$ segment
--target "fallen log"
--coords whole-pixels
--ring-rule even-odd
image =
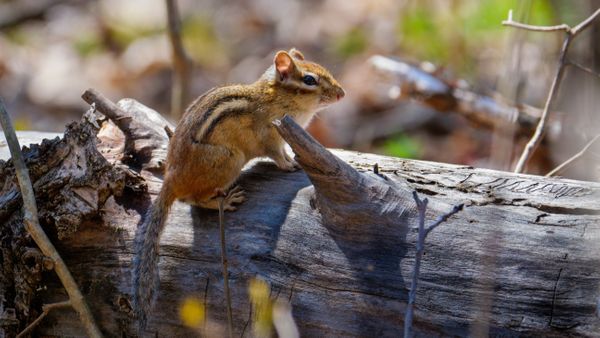
[[[304,170],[292,173],[280,172],[274,164],[260,160],[249,163],[239,181],[249,198],[236,212],[225,213],[235,335],[251,336],[251,307],[247,291],[248,281],[258,275],[270,284],[272,297],[289,300],[301,336],[397,337],[402,335],[404,314],[414,258],[417,221],[411,194],[414,189],[432,200],[426,216],[431,220],[461,202],[466,208],[432,232],[427,240],[415,306],[414,331],[417,335],[466,336],[483,316],[479,299],[490,297],[488,330],[492,336],[595,336],[600,329],[597,313],[600,275],[599,210],[600,184],[495,171],[337,150],[330,154],[284,119],[278,126],[294,150]],[[158,113],[130,99],[120,100],[118,109],[101,105],[107,101],[97,93],[88,92],[87,102],[95,102],[98,109],[111,109],[116,125],[104,120],[96,138],[89,118],[70,126],[62,139],[45,141],[24,151],[36,194],[41,221],[71,270],[105,336],[134,336],[130,302],[130,266],[135,228],[162,184],[158,170],[168,137]],[[225,324],[225,304],[221,274],[218,213],[175,203],[161,241],[161,282],[157,303],[149,321],[148,336],[171,337],[194,335],[179,319],[179,307],[188,296],[203,300],[210,321]],[[9,338],[38,316],[43,305],[66,299],[59,282],[43,270],[43,259],[22,229],[19,196],[9,161],[0,163],[0,221],[0,249],[3,272],[0,278],[0,332]],[[41,336],[84,336],[84,331],[71,308],[52,310],[34,332]],[[146,156],[136,160],[136,146]],[[479,288],[486,280],[492,289]]]

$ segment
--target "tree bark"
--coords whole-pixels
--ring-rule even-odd
[[[225,213],[235,336],[251,336],[251,309],[247,289],[249,279],[259,276],[270,284],[272,297],[288,299],[302,337],[400,337],[415,253],[417,219],[410,191],[415,190],[429,198],[428,223],[461,202],[466,208],[435,229],[427,238],[415,304],[414,331],[417,336],[468,336],[475,321],[482,319],[478,299],[491,296],[489,333],[494,336],[595,336],[600,329],[596,312],[599,300],[600,262],[599,184],[556,178],[549,178],[337,150],[314,157],[311,140],[301,135],[290,142],[304,171],[282,173],[272,162],[252,161],[245,169],[239,181],[249,198],[236,212]],[[121,100],[119,113],[140,120],[124,134],[112,123],[104,121],[97,140],[87,119],[70,127],[62,140],[46,141],[25,151],[40,210],[40,219],[77,280],[104,335],[111,337],[133,336],[130,267],[135,229],[162,184],[158,172],[168,137],[162,130],[168,123],[155,112],[132,100]],[[179,321],[179,308],[185,298],[193,296],[204,301],[210,321],[224,323],[226,314],[220,258],[218,213],[175,203],[160,243],[160,294],[149,321],[148,336],[173,337],[194,335]],[[43,259],[23,231],[18,194],[10,161],[0,163],[0,219],[4,225],[0,231],[2,272],[0,279],[0,331],[10,338],[41,312],[41,305],[67,299],[54,275],[40,268]],[[38,336],[85,336],[82,328],[71,308],[52,310],[35,331]],[[144,129],[144,123],[153,126],[145,138],[132,135]],[[143,163],[131,160],[139,146],[143,149]],[[479,288],[482,280],[491,282],[491,291]]]

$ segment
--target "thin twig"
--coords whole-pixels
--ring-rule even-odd
[[[599,8],[590,16],[575,27],[571,29],[571,33],[572,35],[576,35],[591,25],[595,19],[597,19],[600,14],[600,8]]]
[[[68,268],[40,225],[35,197],[28,171],[23,159],[18,140],[8,114],[1,99],[0,100],[0,120],[10,151],[13,163],[19,184],[23,200],[24,220],[25,227],[44,255],[50,258],[55,263],[55,270],[64,287],[68,294],[71,305],[77,311],[89,337],[103,337],[82,294]]]
[[[597,77],[600,77],[600,73],[597,72],[588,67],[585,66],[571,60],[567,60],[567,65],[569,65],[573,66],[577,69],[581,70],[589,74],[593,75]]]
[[[405,313],[404,330],[404,337],[408,338],[412,337],[412,326],[414,305],[415,301],[421,262],[425,244],[425,240],[430,231],[431,231],[444,222],[450,217],[463,209],[464,204],[455,205],[451,211],[442,215],[432,224],[425,228],[425,219],[428,202],[428,198],[420,199],[417,192],[413,190],[413,197],[417,206],[419,221],[418,235],[417,240],[416,247],[415,262],[413,268],[413,272],[406,311]]]
[[[54,303],[42,305],[42,313],[22,331],[15,338],[20,338],[24,337],[32,331],[42,320],[51,310],[59,308],[68,307],[72,306],[70,301],[65,301],[61,302]]]
[[[177,118],[181,117],[184,107],[187,103],[189,95],[192,63],[184,48],[181,36],[181,22],[176,0],[166,0],[168,28],[168,34],[171,45],[174,71],[173,76],[171,102],[171,115]]]
[[[219,215],[220,233],[221,249],[222,267],[222,271],[224,283],[224,289],[226,298],[227,306],[227,310],[228,332],[229,338],[233,338],[233,324],[231,296],[229,287],[228,266],[225,232],[224,219],[224,205],[225,197],[219,197]]]
[[[543,32],[562,31],[569,32],[572,28],[566,24],[557,25],[553,26],[539,26],[531,25],[513,21],[512,14],[512,10],[509,10],[508,15],[508,19],[503,21],[502,20],[502,25],[507,26],[533,31]]]
[[[529,30],[546,32],[551,31],[556,31],[563,30],[566,34],[560,54],[558,67],[549,92],[547,98],[541,117],[534,134],[525,147],[518,161],[514,171],[516,173],[522,172],[527,163],[541,142],[546,129],[546,125],[548,120],[548,113],[551,105],[556,96],[564,70],[565,66],[568,62],[566,57],[570,45],[572,41],[577,35],[591,24],[600,14],[600,8],[589,17],[573,28],[565,24],[554,26],[535,26],[519,23],[512,20],[512,9],[508,15],[508,19],[502,22],[503,25]]]
[[[516,173],[522,172],[527,163],[541,142],[546,129],[549,114],[548,113],[551,105],[556,96],[555,94],[558,90],[561,79],[564,72],[564,62],[568,48],[572,40],[572,36],[568,35],[564,42],[561,50],[559,64],[554,78],[540,119],[533,135],[526,145],[518,161],[514,171]]]
[[[585,145],[580,151],[564,162],[549,172],[544,176],[549,177],[550,177],[555,175],[562,171],[569,166],[578,159],[583,156],[592,145],[599,139],[600,139],[600,134],[598,134]]]
[[[438,226],[444,222],[451,216],[463,209],[464,205],[465,204],[458,204],[460,205],[455,205],[451,211],[443,215],[439,216],[437,220],[432,224],[428,227],[426,228],[425,237],[434,229]]]

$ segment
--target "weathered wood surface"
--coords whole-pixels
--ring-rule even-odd
[[[336,155],[375,180],[384,180],[372,172],[375,162],[388,180],[405,189],[416,189],[431,199],[429,214],[430,220],[456,203],[465,203],[465,209],[429,235],[417,293],[415,327],[416,335],[467,336],[474,321],[482,316],[476,305],[487,293],[476,287],[484,280],[493,280],[493,300],[490,333],[495,336],[598,336],[600,321],[596,315],[600,287],[600,184],[555,178],[548,178],[342,151],[333,151]],[[250,307],[247,295],[247,281],[259,275],[271,284],[273,296],[290,299],[302,336],[398,337],[402,334],[404,308],[413,264],[416,221],[410,216],[387,228],[365,229],[364,224],[348,223],[346,228],[334,231],[323,225],[313,199],[313,187],[303,171],[293,173],[281,172],[271,162],[255,161],[248,166],[239,182],[250,198],[235,212],[226,214],[230,272],[236,334],[250,336]],[[160,187],[161,179],[143,170],[148,189],[127,187],[117,196],[109,197],[95,218],[85,220],[74,234],[56,243],[83,290],[103,332],[108,336],[131,336],[132,318],[128,303],[130,288],[130,267],[134,231],[150,202]],[[161,337],[188,336],[192,333],[178,321],[178,306],[185,297],[196,296],[205,300],[210,319],[225,322],[225,310],[218,241],[217,213],[175,203],[161,242],[161,285],[155,310],[150,319],[148,336],[155,332]],[[49,314],[36,333],[52,336],[82,336],[83,332],[72,310],[60,310]],[[67,298],[52,275],[46,272],[41,281],[32,306]],[[104,129],[99,149],[113,164],[123,148],[122,134]],[[0,290],[5,297],[13,295],[9,290]]]

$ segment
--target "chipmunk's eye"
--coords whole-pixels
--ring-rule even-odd
[[[315,86],[317,85],[317,81],[316,80],[313,76],[309,75],[305,75],[303,78],[304,85],[305,84],[309,86]]]

